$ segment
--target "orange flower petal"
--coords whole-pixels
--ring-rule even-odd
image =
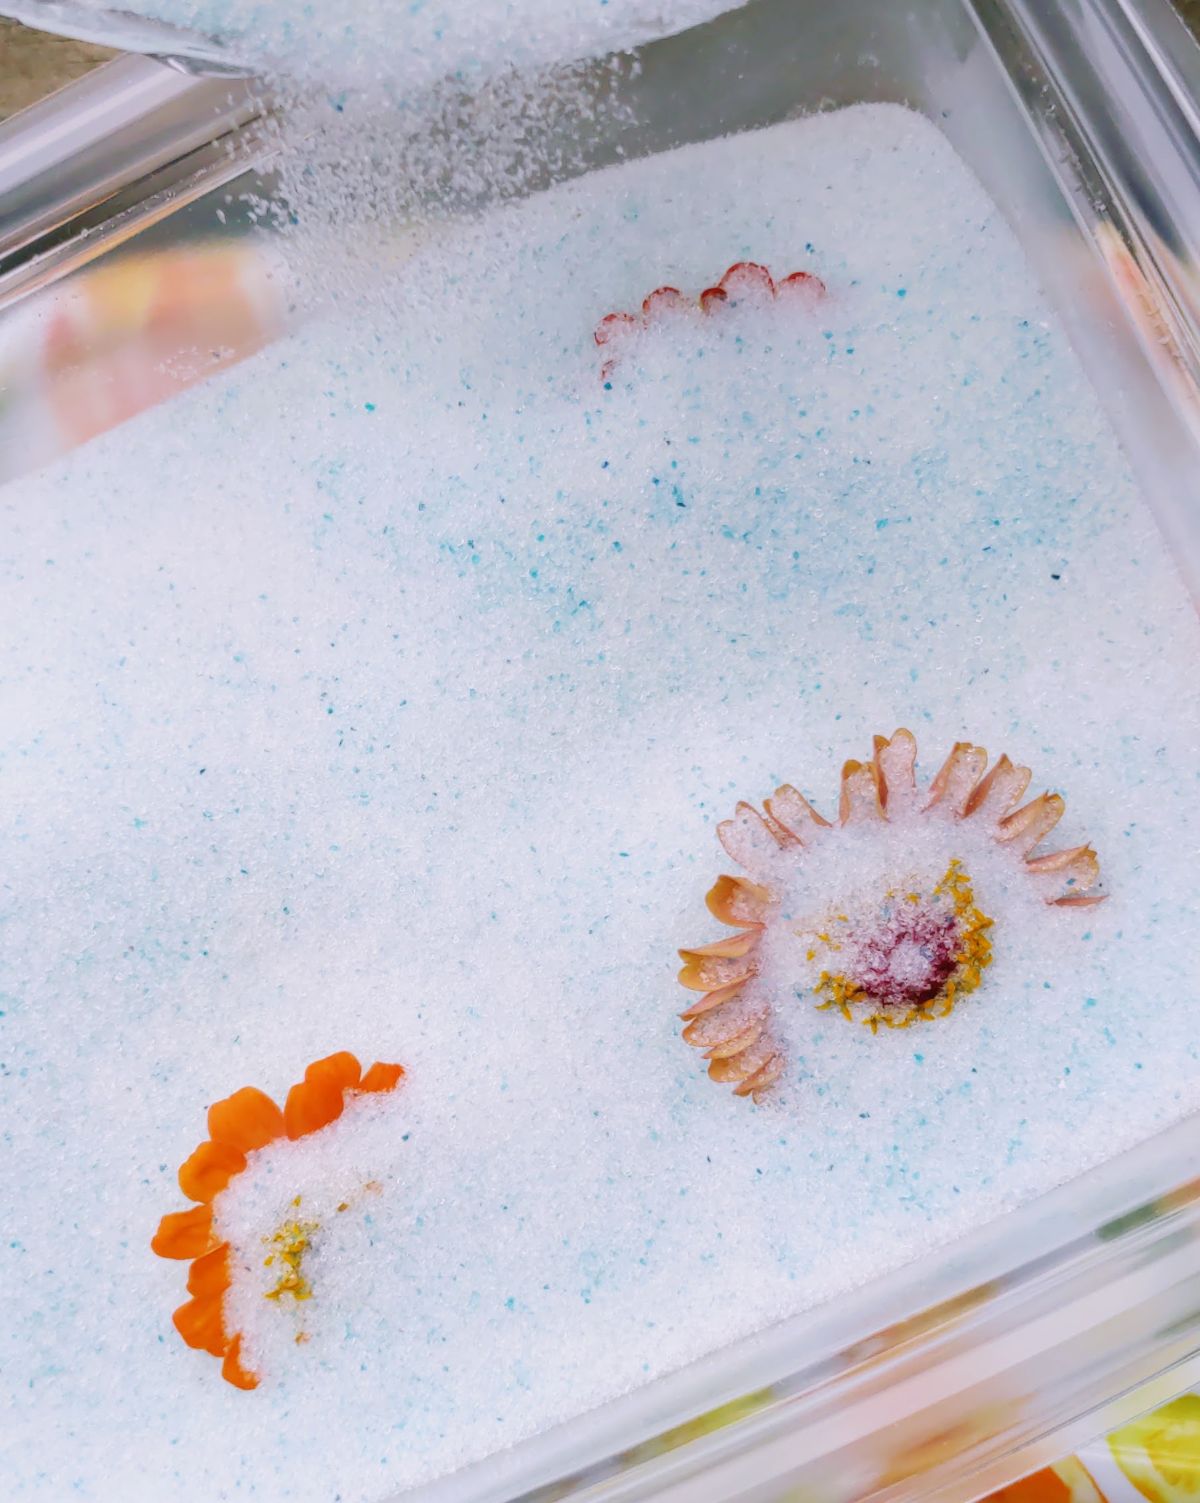
[[[285,1105],[284,1120],[288,1137],[294,1140],[320,1129],[339,1117],[343,1110],[346,1090],[357,1086],[361,1077],[361,1068],[355,1056],[343,1051],[314,1062],[306,1069],[304,1081],[291,1088]]]
[[[161,1218],[158,1230],[151,1242],[151,1248],[159,1256],[176,1259],[188,1259],[200,1257],[211,1250],[216,1244],[212,1228],[212,1213],[210,1205],[199,1205],[182,1212],[170,1213]]]
[[[173,1313],[173,1323],[187,1345],[195,1349],[206,1351],[215,1356],[222,1356],[226,1352],[227,1344],[222,1315],[222,1298],[218,1295],[209,1295],[191,1299]]]
[[[401,1065],[376,1062],[364,1074],[358,1088],[361,1092],[387,1092],[393,1090],[406,1073]]]
[[[340,1058],[336,1054],[325,1061],[314,1062],[306,1071],[304,1080],[290,1089],[285,1103],[284,1114],[285,1129],[289,1138],[294,1140],[318,1130],[341,1115],[344,1105],[345,1073],[329,1063]],[[354,1081],[360,1077],[357,1067],[354,1072]]]
[[[227,1144],[208,1141],[200,1144],[179,1170],[179,1184],[186,1197],[199,1202],[210,1202],[227,1184],[230,1179],[246,1167],[246,1159],[241,1151]]]
[[[282,1135],[284,1131],[283,1117],[274,1101],[255,1087],[244,1087],[225,1099],[212,1104],[208,1114],[208,1129],[212,1140],[244,1153],[258,1149]]]
[[[356,1057],[348,1051],[341,1051],[309,1064],[305,1072],[305,1082],[329,1081],[339,1085],[343,1090],[357,1087],[361,1077],[361,1067]]]
[[[258,1385],[258,1377],[242,1365],[240,1359],[241,1337],[239,1333],[233,1337],[226,1350],[222,1367],[222,1375],[226,1381],[243,1390],[254,1390]]]
[[[221,1244],[210,1252],[196,1259],[190,1266],[187,1283],[188,1293],[196,1297],[220,1297],[229,1286],[231,1282],[228,1244]]]
[[[287,1135],[290,1139],[295,1140],[320,1129],[340,1117],[344,1106],[344,1090],[331,1081],[300,1082],[290,1089],[285,1103],[284,1116]]]

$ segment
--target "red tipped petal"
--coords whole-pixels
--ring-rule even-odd
[[[775,296],[775,285],[768,268],[757,263],[742,261],[729,266],[718,284],[730,300],[749,298],[765,301]]]
[[[813,308],[825,298],[827,290],[822,280],[813,274],[801,270],[790,274],[778,283],[775,290],[777,299],[803,308]]]
[[[594,332],[595,343],[600,347],[622,338],[640,327],[640,321],[629,313],[617,312],[605,316],[597,326]]]
[[[669,286],[663,286],[652,291],[643,301],[642,308],[645,319],[650,322],[659,317],[693,311],[695,305],[690,302],[679,289]]]

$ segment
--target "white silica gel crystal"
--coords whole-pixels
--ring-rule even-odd
[[[449,80],[480,81],[508,69],[532,70],[628,48],[685,30],[739,7],[745,0],[343,0],[337,4],[298,0],[120,0],[79,0],[69,29],[78,31],[82,18],[100,40],[159,53],[173,49],[159,25],[183,29],[174,49],[187,53],[189,33],[203,55],[215,55],[298,81],[349,83],[358,89],[373,83],[401,93]],[[38,0],[8,0],[21,18],[38,25]]]
[[[1197,619],[1111,433],[1000,215],[931,124],[878,106],[817,117],[603,171],[432,238],[387,287],[2,496],[0,964],[6,1498],[378,1500],[480,1458],[910,1259],[1099,1161],[1200,1105],[1195,1053]],[[1007,753],[1067,803],[1045,849],[1094,843],[1110,898],[1095,909],[1051,909],[1016,864],[974,832],[947,850],[924,827],[903,837],[901,866],[931,882],[958,855],[992,925],[993,963],[948,1018],[877,1033],[816,1007],[809,980],[774,959],[789,1065],[763,1105],[735,1099],[680,1037],[677,949],[728,935],[704,907],[705,891],[731,866],[715,825],[788,781],[834,818],[840,765],[901,725],[917,735],[923,788],[957,739]],[[170,1327],[187,1266],[154,1258],[148,1244],[214,1100],[250,1083],[280,1099],[310,1061],[340,1049],[407,1067],[394,1094],[359,1100],[319,1136],[264,1148],[216,1203],[239,1263],[228,1305],[262,1385],[241,1393]],[[633,336],[604,385],[594,326],[666,283],[694,297],[740,258],[821,277],[828,296],[661,322]],[[882,846],[861,831],[824,846],[795,890],[842,897],[889,874]],[[291,1215],[314,1220],[309,1301],[270,1300],[263,1239]]]

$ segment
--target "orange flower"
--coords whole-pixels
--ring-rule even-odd
[[[342,1051],[308,1065],[303,1081],[290,1088],[282,1111],[270,1097],[254,1087],[246,1086],[208,1108],[208,1137],[179,1168],[179,1187],[196,1206],[164,1216],[150,1246],[161,1257],[192,1260],[186,1287],[191,1298],[173,1313],[174,1326],[188,1345],[222,1359],[222,1376],[241,1389],[254,1389],[260,1379],[241,1362],[241,1334],[227,1329],[223,1302],[231,1281],[229,1249],[215,1234],[212,1201],[247,1164],[247,1155],[281,1138],[296,1140],[322,1129],[341,1115],[348,1095],[390,1092],[405,1074],[401,1065],[375,1063],[363,1074],[355,1055]]]

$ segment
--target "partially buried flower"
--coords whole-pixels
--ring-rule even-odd
[[[682,952],[681,984],[704,995],[683,1012],[685,1041],[704,1051],[711,1079],[735,1084],[735,1093],[759,1099],[782,1075],[787,1057],[778,1029],[780,1007],[803,991],[851,1021],[897,1029],[948,1015],[958,1000],[980,987],[993,958],[993,920],[976,899],[976,872],[988,874],[997,893],[1016,872],[1042,902],[1069,909],[1098,903],[1099,862],[1090,844],[1036,856],[1035,850],[1063,816],[1064,800],[1057,794],[1042,794],[1015,810],[1031,779],[1030,771],[1002,756],[987,773],[987,752],[969,743],[957,743],[926,790],[916,784],[916,740],[904,729],[889,738],[876,737],[873,760],[844,764],[837,823],[826,820],[791,786],[779,787],[760,813],[745,802],[717,829],[721,844],[749,876],[721,876],[707,898],[713,916],[739,931],[732,937]]]
[[[242,1390],[256,1387],[260,1378],[241,1361],[242,1333],[229,1327],[226,1295],[232,1280],[231,1247],[216,1234],[213,1202],[247,1166],[249,1156],[280,1139],[298,1140],[321,1130],[341,1116],[348,1101],[359,1095],[392,1091],[405,1073],[399,1064],[374,1063],[364,1074],[355,1055],[342,1051],[309,1065],[303,1081],[290,1088],[283,1109],[259,1089],[247,1086],[209,1107],[208,1137],[180,1167],[178,1179],[185,1197],[197,1203],[192,1209],[164,1215],[150,1247],[165,1258],[191,1260],[187,1284],[190,1299],[174,1312],[173,1322],[186,1344],[222,1359],[222,1375]],[[300,1214],[301,1195],[291,1201],[296,1212],[262,1239],[269,1249],[263,1261],[277,1273],[267,1298],[304,1300],[312,1294],[303,1268],[304,1257],[319,1226]]]
[[[675,286],[658,286],[643,299],[639,313],[613,312],[602,318],[594,332],[594,341],[603,351],[601,380],[608,383],[623,354],[628,352],[634,341],[648,330],[679,327],[682,322],[696,318],[721,322],[724,316],[744,309],[813,311],[827,295],[825,283],[809,271],[795,271],[776,282],[767,266],[741,260],[728,267],[717,283],[704,289],[697,298],[689,297]]]

